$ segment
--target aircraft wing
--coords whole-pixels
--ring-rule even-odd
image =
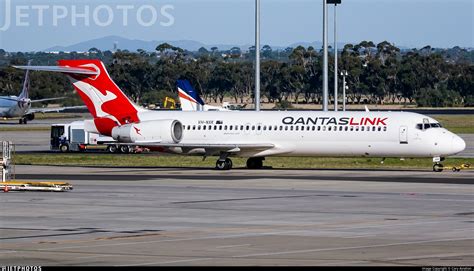
[[[125,145],[138,146],[148,148],[153,147],[158,148],[160,147],[166,149],[171,150],[178,153],[193,153],[205,155],[217,155],[221,153],[229,153],[233,154],[240,153],[256,153],[271,149],[276,146],[273,144],[245,144],[247,143],[241,144],[237,143],[235,144],[231,144],[227,143],[223,144],[212,144],[178,143],[173,144],[163,143],[145,143],[135,142],[137,143],[123,144],[118,145]]]
[[[44,113],[59,112],[67,110],[80,109],[87,109],[87,107],[85,106],[70,106],[72,107],[67,107],[49,108],[31,108],[27,113],[27,114]]]

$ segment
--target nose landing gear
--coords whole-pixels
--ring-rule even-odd
[[[433,161],[435,164],[433,166],[433,171],[436,172],[442,172],[444,170],[444,166],[440,162],[444,161],[446,159],[443,157],[435,157],[434,156]]]

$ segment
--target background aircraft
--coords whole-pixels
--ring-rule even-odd
[[[188,80],[177,80],[177,88],[181,106],[182,111],[230,111],[229,109],[222,107],[206,105],[204,101],[201,98],[198,93],[192,86]]]
[[[59,112],[68,109],[74,109],[85,108],[84,106],[74,107],[46,108],[31,108],[32,103],[39,103],[47,101],[52,101],[57,100],[64,99],[64,97],[60,98],[52,98],[37,100],[31,100],[29,97],[30,84],[29,71],[28,69],[26,72],[22,90],[19,96],[0,96],[0,118],[20,118],[19,123],[22,124],[27,124],[27,122],[33,120],[35,117],[35,113]],[[28,65],[30,65],[32,61],[28,61]]]

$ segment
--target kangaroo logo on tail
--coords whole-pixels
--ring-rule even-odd
[[[97,72],[93,75],[89,75],[74,73],[67,73],[75,88],[93,116],[96,127],[101,134],[110,135],[113,128],[120,125],[139,122],[138,112],[143,110],[131,102],[114,82],[110,77],[103,63],[98,60],[60,60],[59,66],[67,68],[78,68],[91,70]]]

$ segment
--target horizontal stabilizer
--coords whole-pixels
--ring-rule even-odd
[[[49,98],[37,100],[32,100],[31,103],[37,103],[51,101],[66,99],[68,97],[59,97],[57,98]]]
[[[13,66],[14,68],[26,70],[40,71],[57,72],[69,74],[90,75],[99,75],[99,71],[94,70],[85,68],[76,68],[60,66]]]

